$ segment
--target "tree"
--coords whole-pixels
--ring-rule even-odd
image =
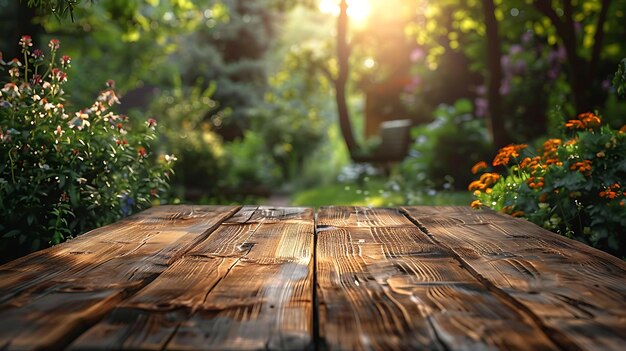
[[[340,128],[350,155],[353,157],[359,148],[354,137],[350,118],[350,114],[347,103],[346,94],[346,86],[349,75],[349,65],[350,47],[347,40],[348,24],[348,17],[347,10],[348,6],[346,0],[341,0],[340,5],[340,11],[337,20],[337,49],[338,71],[337,77],[333,80],[335,88],[335,94]]]
[[[600,8],[597,14],[591,51],[589,58],[583,57],[579,37],[577,35],[576,22],[574,18],[576,10],[572,0],[567,0],[563,1],[563,6],[562,15],[559,15],[552,0],[534,0],[533,5],[551,21],[567,53],[567,58],[570,70],[569,78],[571,82],[572,92],[574,103],[578,112],[583,112],[590,111],[599,101],[593,101],[590,95],[590,88],[595,80],[604,42],[605,32],[605,24],[607,20],[607,15],[612,2],[611,0],[601,0]],[[583,8],[578,11],[583,12]]]
[[[501,41],[498,29],[498,22],[495,15],[495,6],[493,0],[483,0],[483,11],[485,22],[486,32],[487,50],[486,54],[487,58],[487,80],[488,86],[487,90],[488,112],[488,117],[490,129],[490,134],[495,148],[500,148],[506,145],[509,141],[501,112],[501,96],[500,92],[502,76],[501,53]]]

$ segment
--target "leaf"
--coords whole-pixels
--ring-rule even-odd
[[[36,216],[33,214],[29,214],[27,217],[27,224],[28,226],[32,226],[33,224],[36,220]]]
[[[14,229],[2,235],[2,238],[9,238],[17,236],[22,231],[19,229]]]

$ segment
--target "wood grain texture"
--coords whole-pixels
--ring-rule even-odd
[[[113,313],[80,337],[69,347],[74,350],[91,349],[156,349],[179,350],[217,350],[270,349],[301,350],[312,345],[313,321],[312,321],[314,225],[312,208],[288,208],[280,209],[246,206],[222,225],[210,236],[196,246],[151,283],[132,297],[119,304]]]
[[[461,267],[451,251],[438,245],[396,209],[329,207],[320,210],[317,220],[317,273],[320,341],[330,350],[394,350],[417,349],[450,350],[556,350],[555,346],[535,323],[506,300],[488,290],[469,272]]]
[[[62,347],[112,309],[116,303],[147,284],[198,242],[203,239],[224,220],[233,214],[238,208],[233,206],[163,206],[150,209],[114,224],[97,229],[70,241],[11,262],[0,267],[0,350],[36,349],[43,348],[56,349]]]
[[[626,263],[610,255],[543,229],[529,222],[491,211],[474,211],[467,207],[432,208],[428,207],[405,207],[404,211],[435,240],[453,251],[473,274],[506,296],[521,309],[529,312],[538,324],[543,325],[553,340],[569,350],[623,350],[626,344]]]

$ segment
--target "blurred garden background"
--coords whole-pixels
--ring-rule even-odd
[[[408,205],[462,205],[485,206],[528,219],[558,233],[576,238],[624,258],[626,254],[624,242],[626,185],[625,104],[626,0],[441,0],[22,0],[0,0],[0,71],[2,90],[0,97],[0,249],[3,261],[60,242],[153,205],[186,203],[203,204],[338,205],[391,206]]]

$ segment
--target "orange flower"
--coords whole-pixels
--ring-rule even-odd
[[[547,199],[548,195],[547,193],[542,193],[539,197],[539,202],[543,203],[547,203]]]
[[[516,217],[520,217],[524,215],[524,212],[522,211],[515,211],[517,212],[513,212],[511,215],[511,216]]]
[[[575,145],[578,141],[578,139],[577,138],[573,138],[564,143],[564,146],[570,146]]]
[[[549,158],[545,160],[546,166],[553,165],[553,164],[558,166],[562,166],[563,164],[564,163],[557,158]]]
[[[565,123],[565,126],[570,129],[585,129],[584,125],[581,121],[577,120],[569,120],[569,121]]]
[[[483,205],[480,200],[475,200],[473,201],[472,201],[470,205],[472,209],[473,208],[476,209],[480,209]]]
[[[471,191],[479,190],[479,191],[483,190],[488,186],[479,180],[475,180],[470,183],[468,187],[468,190]]]
[[[544,167],[540,164],[541,158],[538,156],[531,158],[527,157],[520,163],[520,167],[523,168],[527,168],[533,171],[536,171],[538,167],[539,168],[543,168]]]
[[[543,144],[544,153],[544,157],[555,154],[558,148],[562,143],[561,139],[554,138],[553,139],[549,139],[545,142]]]
[[[531,189],[535,189],[542,188],[544,185],[544,178],[542,177],[530,177],[527,181],[528,184]]]
[[[591,161],[589,160],[583,160],[585,161],[575,163],[570,166],[570,170],[576,170],[583,174],[588,175],[591,173]]]
[[[583,113],[578,116],[579,120],[583,121],[583,122],[587,128],[593,128],[597,127],[601,125],[601,119],[596,115],[592,113],[588,112],[587,113]]]
[[[527,147],[527,144],[519,144],[517,145],[511,144],[500,149],[498,153],[492,162],[493,166],[503,165],[507,165],[510,161],[511,157],[515,158],[519,156],[519,151]]]
[[[476,163],[471,169],[472,174],[475,174],[482,170],[486,169],[488,166],[486,162],[483,161],[479,161],[481,162]]]
[[[606,190],[600,192],[599,195],[601,197],[607,198],[611,200],[612,200],[622,195],[619,190],[622,187],[617,183],[614,184],[606,188]]]
[[[622,126],[619,130],[619,133],[622,134],[626,133],[626,125]]]
[[[601,123],[601,119],[596,115],[590,112],[586,112],[588,113],[583,113],[578,115],[576,120],[570,120],[566,122],[565,126],[570,129],[592,129],[598,127]]]
[[[485,184],[486,187],[494,184],[500,179],[500,175],[497,173],[485,173],[482,175],[481,176],[479,181]]]

